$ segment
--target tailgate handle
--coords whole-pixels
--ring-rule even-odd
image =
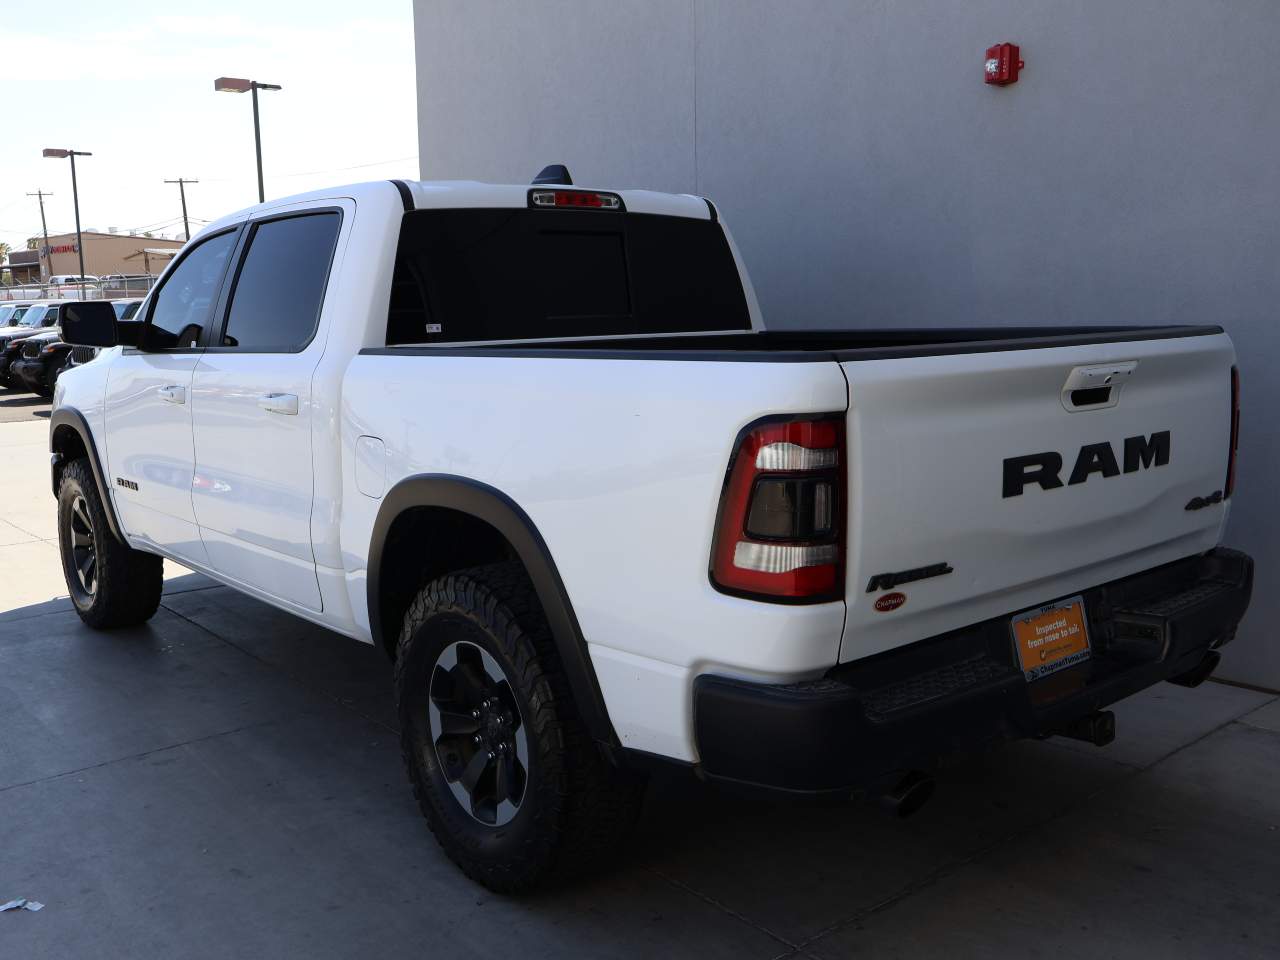
[[[1109,408],[1117,405],[1123,387],[1136,368],[1137,361],[1121,362],[1077,367],[1071,370],[1061,391],[1061,403],[1068,412],[1076,412]]]

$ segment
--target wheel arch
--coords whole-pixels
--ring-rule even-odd
[[[402,479],[387,492],[379,509],[370,542],[367,571],[367,605],[372,639],[391,654],[398,635],[397,624],[386,622],[388,585],[393,575],[386,565],[392,533],[405,518],[421,510],[443,511],[491,529],[523,565],[533,585],[549,625],[577,707],[592,738],[611,749],[618,744],[579,623],[550,551],[534,523],[516,502],[496,488],[468,478],[444,474],[421,474]],[[464,563],[454,569],[473,564]]]
[[[112,536],[121,543],[126,543],[115,510],[115,506],[88,422],[82,413],[74,407],[62,406],[52,412],[50,419],[51,478],[53,495],[57,497],[62,473],[68,463],[82,456],[88,459],[97,490],[104,509]]]

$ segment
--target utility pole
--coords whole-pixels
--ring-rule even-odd
[[[198,184],[199,180],[185,179],[180,177],[174,180],[165,180],[164,182],[168,184],[172,184],[176,183],[180,189],[180,193],[184,228],[185,240],[190,241],[190,235],[187,208],[185,200],[185,184]]]
[[[53,196],[53,194],[38,189],[35,193],[26,193],[27,196],[38,196],[39,202],[42,225],[42,231],[46,256],[49,258],[49,272],[52,276],[52,264],[47,231],[47,226],[43,201],[44,198]],[[43,281],[43,263],[41,263],[42,277]]]

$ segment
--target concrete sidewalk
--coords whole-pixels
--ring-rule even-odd
[[[45,611],[39,604],[57,597],[66,597],[66,589],[59,560],[56,520],[56,503],[52,494],[49,461],[49,424],[47,418],[0,423],[0,622]],[[191,573],[175,564],[165,563],[165,575],[170,579]],[[65,608],[70,609],[69,601],[64,601]]]
[[[142,629],[101,634],[85,630],[62,594],[43,432],[15,423],[0,430],[0,895],[45,902],[43,911],[0,913],[0,958],[443,956],[461,958],[774,957],[1275,957],[1280,947],[1280,699],[1211,682],[1194,691],[1163,685],[1118,706],[1119,741],[1101,750],[1062,740],[1017,744],[945,770],[934,801],[912,820],[893,822],[865,804],[798,805],[737,797],[674,777],[654,781],[638,836],[613,869],[588,882],[523,900],[501,899],[468,882],[440,853],[417,812],[400,766],[388,667],[380,652],[309,625],[194,575],[173,569],[158,616]]]

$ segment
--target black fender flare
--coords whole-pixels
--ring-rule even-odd
[[[68,428],[77,433],[86,452],[111,533],[119,542],[126,543],[116,514],[114,505],[90,427],[84,415],[74,407],[62,406],[52,412],[50,419],[51,479],[53,495],[57,498],[61,471],[66,466],[64,454],[56,447],[54,439],[60,428]]]
[[[546,544],[533,522],[515,501],[496,488],[468,478],[445,474],[419,474],[401,479],[385,494],[374,524],[367,561],[367,606],[373,642],[382,643],[385,626],[381,622],[380,569],[386,538],[395,520],[406,511],[418,507],[440,507],[463,513],[487,523],[505,537],[528,572],[548,622],[580,714],[592,738],[612,751],[618,744],[583,635],[563,583]]]

